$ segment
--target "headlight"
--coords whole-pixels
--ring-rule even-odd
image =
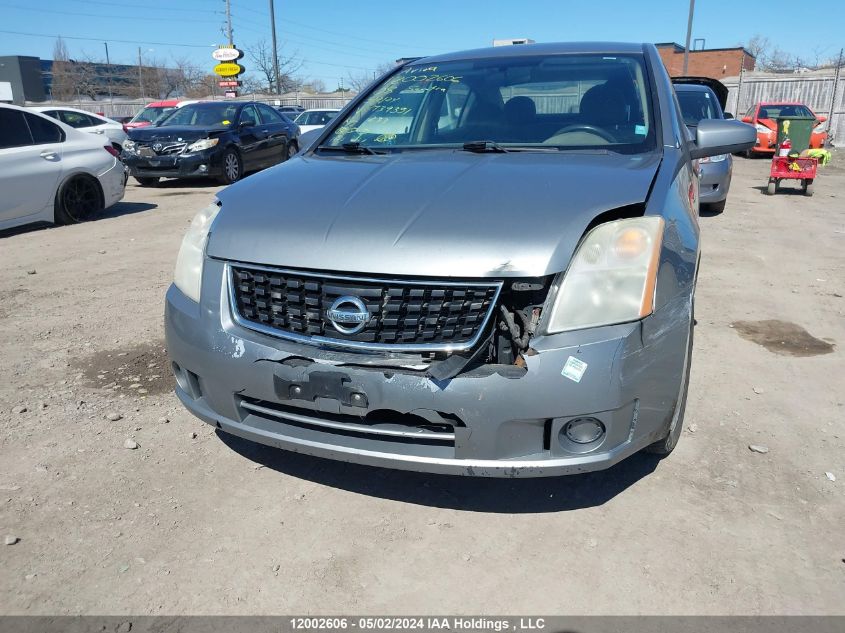
[[[136,153],[136,145],[134,141],[128,139],[123,142],[122,149],[128,153]]]
[[[639,319],[652,313],[656,277],[662,241],[664,222],[662,218],[652,216],[619,220],[600,225],[589,232],[577,249],[568,269],[558,277],[557,294],[545,329],[549,333],[620,323]]]
[[[189,146],[186,151],[188,153],[196,152],[212,148],[218,144],[219,140],[218,138],[207,138],[195,142]]]
[[[220,210],[220,205],[216,201],[195,215],[187,232],[184,237],[178,254],[174,277],[174,283],[184,294],[199,303],[205,245],[212,222]]]
[[[721,162],[727,159],[727,154],[721,154],[723,155],[718,155],[706,157],[699,159],[701,163],[717,162]]]
[[[755,127],[758,132],[761,132],[770,134],[774,131],[769,128],[761,124],[757,123]]]

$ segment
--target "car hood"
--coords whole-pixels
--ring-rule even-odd
[[[564,270],[586,228],[599,213],[645,201],[660,160],[660,152],[638,155],[567,153],[476,154],[458,151],[416,151],[383,156],[301,156],[235,184],[217,194],[223,206],[214,223],[207,247],[208,256],[230,260],[295,268],[390,275],[453,277],[540,276]]]
[[[187,141],[191,141],[216,135],[227,131],[227,128],[205,128],[181,126],[162,126],[160,127],[150,126],[142,128],[131,129],[129,135],[130,139],[136,141],[171,141],[176,140]]]

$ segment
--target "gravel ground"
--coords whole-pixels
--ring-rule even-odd
[[[125,200],[95,221],[75,226],[0,233],[0,532],[0,614],[482,613],[845,614],[845,358],[845,173],[838,155],[817,181],[815,197],[764,194],[769,161],[736,159],[732,194],[724,214],[702,216],[703,254],[696,305],[698,317],[686,429],[676,453],[661,462],[640,454],[605,472],[559,479],[512,481],[447,478],[353,466],[281,452],[217,433],[181,409],[172,393],[162,331],[163,299],[182,234],[193,214],[211,200],[217,187],[175,182],[145,190],[130,183]]]

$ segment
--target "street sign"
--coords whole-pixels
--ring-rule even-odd
[[[242,82],[237,80],[218,80],[218,86],[224,88],[232,88],[239,87]]]
[[[244,68],[240,65],[232,62],[224,62],[216,65],[214,68],[214,73],[222,77],[234,77],[244,72]]]
[[[233,61],[242,57],[244,52],[230,45],[229,46],[221,46],[212,52],[212,57],[219,62],[224,62]]]
[[[237,91],[235,90],[225,91],[225,97],[237,97],[238,95]]]

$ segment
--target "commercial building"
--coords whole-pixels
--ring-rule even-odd
[[[754,71],[756,61],[755,56],[743,47],[726,48],[698,49],[689,51],[687,76],[700,76],[720,79],[739,75],[741,70]],[[666,68],[671,76],[683,76],[684,47],[674,42],[655,44]]]

